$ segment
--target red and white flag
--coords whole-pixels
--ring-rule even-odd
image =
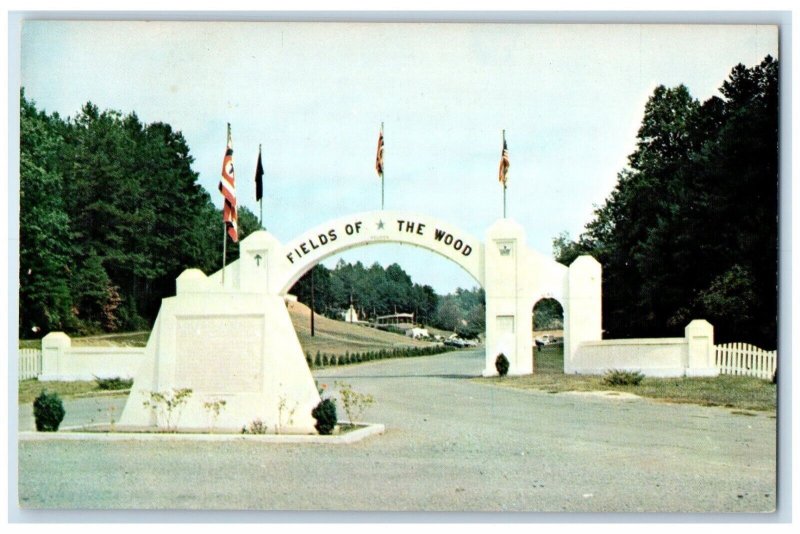
[[[222,178],[219,184],[219,189],[224,198],[223,215],[223,221],[226,225],[228,234],[233,242],[238,242],[238,228],[237,223],[238,219],[235,189],[235,180],[232,143],[230,124],[228,124],[227,137],[227,146],[222,167]]]
[[[383,124],[380,130],[377,149],[376,160],[376,170],[379,176],[383,177],[384,164],[383,155],[384,147]]]
[[[507,145],[504,137],[503,142],[503,147],[501,155],[501,159],[499,167],[499,181],[505,187],[507,180],[507,176],[510,165],[509,155]]]

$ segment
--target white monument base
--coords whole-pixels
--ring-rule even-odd
[[[270,432],[293,433],[316,433],[311,411],[321,401],[282,297],[263,294],[220,292],[181,292],[179,285],[178,296],[164,299],[146,348],[143,365],[136,375],[132,391],[119,422],[120,426],[166,428],[167,424],[164,402],[156,410],[146,407],[153,391],[168,394],[185,387],[192,390],[187,402],[173,410],[170,427],[177,430],[204,430],[214,427],[215,431],[239,431],[259,419]],[[216,418],[211,404],[218,401],[226,402]],[[191,276],[206,278],[196,270]]]

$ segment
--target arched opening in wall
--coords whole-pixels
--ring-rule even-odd
[[[562,305],[554,298],[542,298],[533,305],[532,316],[533,356],[534,373],[551,374],[563,374],[564,350],[564,314]]]
[[[423,248],[392,244],[374,244],[345,251],[328,257],[304,273],[288,292],[290,296],[287,306],[298,337],[312,371],[378,359],[389,359],[437,352],[435,348],[464,349],[463,361],[447,368],[446,373],[468,376],[478,376],[483,368],[483,355],[479,354],[485,333],[485,296],[477,281],[459,265],[444,257]],[[471,348],[477,352],[473,359],[466,354]],[[312,336],[311,306],[315,309]]]

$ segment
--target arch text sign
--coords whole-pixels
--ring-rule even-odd
[[[462,267],[482,286],[484,281],[483,264],[484,247],[481,241],[463,230],[438,219],[419,214],[407,212],[382,211],[356,214],[331,221],[305,232],[285,244],[281,260],[284,277],[281,283],[282,293],[288,290],[302,275],[319,262],[330,256],[352,248],[371,244],[390,243],[408,244],[430,250],[453,261]]]

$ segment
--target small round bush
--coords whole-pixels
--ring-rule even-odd
[[[329,435],[333,430],[337,421],[336,407],[335,402],[331,399],[323,399],[312,411],[312,415],[316,421],[315,427],[320,435]]]
[[[500,353],[497,357],[495,362],[495,366],[500,376],[506,376],[508,372],[509,368],[509,361],[503,353]]]
[[[608,385],[615,386],[639,385],[645,376],[640,371],[629,371],[612,369],[612,370],[607,371],[603,377],[603,382]]]
[[[43,391],[34,401],[33,406],[35,419],[36,431],[53,432],[58,430],[60,424],[63,420],[65,415],[63,404],[59,396],[55,393],[50,393]]]

